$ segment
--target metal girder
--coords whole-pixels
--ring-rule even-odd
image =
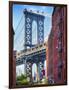
[[[21,56],[22,57],[17,59],[19,60],[16,60],[16,66],[23,64],[24,64],[25,61],[27,61],[31,60],[31,62],[34,62],[34,59],[38,60],[36,62],[40,61],[39,60],[39,58],[46,58],[46,50],[44,48],[44,50],[30,54],[29,55]]]

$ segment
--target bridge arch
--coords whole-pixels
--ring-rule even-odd
[[[25,74],[25,64],[23,64],[16,67],[16,76],[20,76],[21,74]]]
[[[46,75],[47,71],[46,73],[47,68],[46,61],[45,59],[44,64],[45,75],[46,77]]]
[[[37,77],[38,79],[37,74],[38,74],[37,69],[37,65],[38,64],[34,63],[32,65],[32,78],[33,82],[37,82]]]
[[[25,20],[25,49],[27,49],[27,47],[31,47],[32,43],[32,22],[35,20],[37,23],[37,44],[40,44],[44,42],[44,18],[46,18],[42,15],[37,13],[33,13],[32,11],[28,11],[27,9],[24,10]],[[30,33],[28,33],[29,30]]]
[[[32,42],[33,46],[35,44],[37,44],[37,22],[34,20],[33,19],[32,26],[32,33],[33,31],[32,36]]]

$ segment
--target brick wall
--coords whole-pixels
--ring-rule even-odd
[[[66,45],[67,41],[66,33],[67,31],[67,24],[65,23],[67,23],[66,19],[66,15],[67,11],[66,6],[61,6],[63,7],[58,6],[60,7],[55,7],[52,15],[52,27],[48,40],[48,64],[47,62],[48,66],[47,64],[48,68],[47,73],[48,73],[48,77],[52,75],[52,77],[54,80],[56,84],[66,84],[67,80],[67,72],[66,74],[67,70],[66,65],[67,61],[67,57],[65,56],[67,56],[66,49],[67,43]]]

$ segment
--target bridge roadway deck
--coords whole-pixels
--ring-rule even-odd
[[[30,57],[35,57],[35,60],[38,56],[41,57],[46,56],[46,43],[42,43],[44,44],[39,44],[34,47],[29,49],[26,51],[22,51],[18,53],[17,52],[16,65],[20,65],[21,63],[25,63],[23,62],[27,59],[26,58],[30,59]]]

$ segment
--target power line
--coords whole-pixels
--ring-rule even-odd
[[[17,48],[19,51],[19,47],[21,49],[23,45],[21,43],[17,43],[19,44],[16,46],[16,50]],[[22,39],[21,42],[23,41]]]
[[[18,27],[19,27],[21,22],[22,22],[23,16],[23,14],[15,30],[16,32],[18,28],[19,32],[20,33],[16,34],[16,39],[15,37],[14,41],[16,45],[16,47],[18,47],[18,43],[22,43],[20,42],[24,41],[18,38],[20,37],[23,30],[24,30],[24,26],[26,25],[23,25],[22,29],[19,30]],[[16,41],[17,41],[17,42],[16,43]],[[20,46],[20,45],[19,44],[19,46]]]
[[[24,28],[24,24],[21,30],[20,30],[15,39],[14,42],[16,42],[19,37],[21,32],[22,32]]]
[[[20,24],[23,17],[23,14],[22,16],[15,29],[15,32],[17,30]]]
[[[24,26],[24,24],[22,28],[16,39],[17,43],[16,41],[16,47],[18,44],[19,43],[21,42],[21,39],[19,39],[19,36],[22,36],[20,35],[19,34],[22,33]],[[15,42],[15,41],[14,40],[14,42]]]
[[[19,44],[16,44],[16,48],[22,48],[23,46],[23,39],[19,39],[21,40],[17,43]]]

